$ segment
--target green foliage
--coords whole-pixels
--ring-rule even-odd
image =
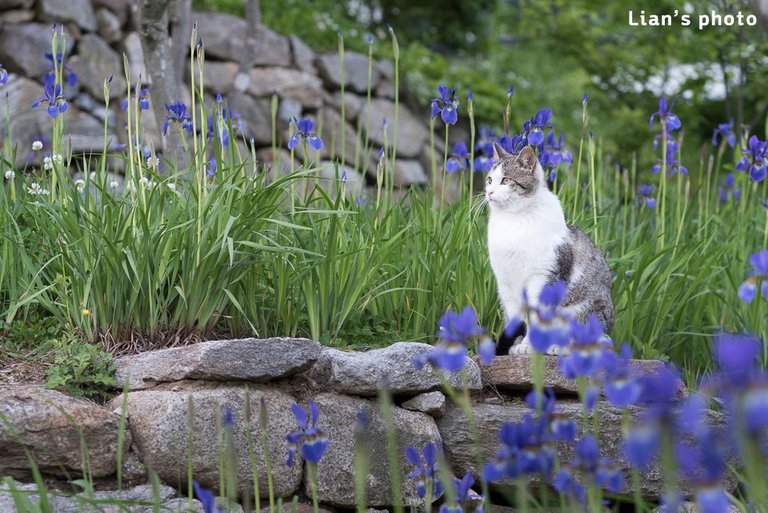
[[[61,337],[54,347],[55,355],[54,364],[46,371],[48,388],[60,389],[76,397],[103,398],[114,394],[114,387],[118,385],[114,377],[115,369],[112,355],[104,350],[100,345],[84,342],[68,334]]]

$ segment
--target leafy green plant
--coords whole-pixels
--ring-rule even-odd
[[[56,355],[53,364],[47,371],[47,380],[46,385],[50,388],[61,389],[72,395],[93,398],[107,397],[114,394],[114,387],[119,385],[114,377],[115,369],[113,356],[104,350],[100,345],[84,342],[73,336],[61,336],[54,350]]]

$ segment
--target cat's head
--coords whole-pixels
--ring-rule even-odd
[[[487,175],[485,188],[486,198],[491,208],[502,210],[516,209],[533,200],[537,193],[543,186],[546,190],[543,171],[533,150],[530,146],[525,146],[518,155],[509,154],[499,144],[493,143],[495,163]]]

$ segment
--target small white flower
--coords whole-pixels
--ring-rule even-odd
[[[151,156],[147,158],[147,166],[151,169],[156,169],[159,165],[159,159],[155,156]]]
[[[37,182],[33,182],[29,188],[28,186],[28,193],[32,195],[45,195],[49,194],[49,191],[41,187]]]
[[[79,179],[75,181],[75,185],[78,192],[81,193],[83,192],[85,187],[85,183],[84,180],[80,179]]]
[[[109,186],[112,189],[117,189],[119,185],[118,182],[113,180],[114,181],[110,181]]]
[[[89,178],[91,180],[95,180],[97,176],[95,171],[90,173]]]
[[[54,163],[60,166],[63,164],[63,159],[62,155],[58,154],[54,154],[53,157],[53,159]]]
[[[32,143],[32,150],[34,151],[38,151],[42,149],[43,145],[42,141],[36,140]]]
[[[43,169],[47,171],[49,171],[53,169],[53,161],[51,157],[50,156],[46,156],[43,160]]]
[[[171,191],[176,192],[176,184],[174,183],[168,183],[167,186]]]
[[[147,189],[153,188],[156,185],[150,179],[144,176],[142,176],[140,180],[140,183]]]
[[[8,170],[4,173],[5,179],[9,180],[13,180],[14,179],[16,175],[14,171],[12,170]]]

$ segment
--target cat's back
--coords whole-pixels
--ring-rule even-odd
[[[595,245],[589,236],[577,226],[568,224],[568,239],[574,249],[574,270],[590,277],[610,290],[612,283],[610,271],[607,263],[603,254]]]
[[[595,245],[589,236],[575,225],[568,225],[568,234],[566,238],[557,250],[557,257],[551,276],[551,281],[562,280],[568,282],[568,294],[564,302],[563,307],[572,308],[578,319],[583,321],[588,313],[596,313],[600,319],[605,331],[609,332],[613,325],[614,310],[611,295],[612,279],[609,267],[603,254]]]

